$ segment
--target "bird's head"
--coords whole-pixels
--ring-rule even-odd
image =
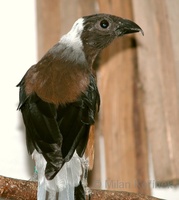
[[[63,41],[67,41],[65,42],[74,46],[75,50],[79,49],[83,49],[84,52],[86,56],[93,60],[100,51],[111,43],[115,38],[131,33],[140,32],[143,34],[143,30],[135,23],[133,21],[112,15],[106,14],[93,14],[95,15],[86,16],[79,19],[75,22],[71,30],[63,37]]]
[[[84,21],[83,22],[83,30],[81,36],[82,41],[84,46],[90,46],[91,48],[100,49],[100,50],[104,48],[109,44],[117,37],[123,36],[123,35],[136,32],[142,32],[143,35],[143,30],[135,23],[132,21],[118,17],[113,15],[105,14],[97,14],[95,15],[94,15],[83,17]]]

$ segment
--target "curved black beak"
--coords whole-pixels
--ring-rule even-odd
[[[115,32],[116,32],[116,34],[118,37],[123,35],[137,32],[141,32],[143,36],[144,34],[143,30],[137,25],[137,24],[130,20],[126,19],[120,18],[119,24]]]

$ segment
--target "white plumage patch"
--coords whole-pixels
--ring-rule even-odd
[[[68,45],[73,46],[76,48],[81,48],[83,46],[81,38],[81,35],[84,27],[83,24],[84,19],[82,18],[81,18],[77,20],[74,24],[69,32],[63,36],[62,37],[60,41],[58,42],[63,43],[64,43]]]
[[[38,183],[39,181],[38,188],[38,200],[40,200],[45,199],[47,190],[51,196],[52,197],[47,199],[56,199],[54,198],[57,192],[59,193],[59,199],[73,200],[74,198],[74,188],[79,185],[82,173],[82,167],[80,158],[77,154],[76,151],[70,161],[65,163],[61,170],[58,172],[54,179],[48,181],[45,177],[45,172],[46,162],[43,156],[40,154],[35,150],[32,155],[33,159],[35,160],[36,166],[38,173]]]
[[[74,24],[72,28],[68,33],[63,36],[62,37],[59,42],[62,49],[61,56],[64,60],[67,60],[76,63],[83,63],[83,65],[87,63],[85,55],[83,49],[83,44],[81,39],[81,35],[84,27],[83,24],[84,19],[83,18],[79,18]]]

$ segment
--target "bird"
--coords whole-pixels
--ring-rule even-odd
[[[18,108],[21,112],[26,131],[26,141],[27,149],[29,153],[35,161],[35,164],[38,175],[38,189],[37,196],[38,200],[84,200],[87,186],[85,184],[88,162],[85,156],[85,151],[90,135],[90,129],[94,124],[100,105],[100,95],[98,90],[95,70],[93,68],[93,64],[98,54],[115,39],[126,34],[140,32],[143,34],[143,30],[133,21],[109,14],[101,13],[86,16],[79,18],[73,25],[70,31],[61,37],[59,41],[53,46],[47,52],[38,62],[29,68],[17,86],[19,87],[19,101]]]

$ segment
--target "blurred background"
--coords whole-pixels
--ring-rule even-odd
[[[1,108],[0,145],[0,175],[27,180],[32,176],[34,164],[27,152],[25,141],[25,131],[20,112],[17,111],[18,101],[18,90],[16,86],[30,66],[37,62],[48,49],[58,41],[60,37],[70,29],[75,20],[82,16],[100,12],[112,14],[133,20],[142,27],[145,33],[144,37],[140,34],[130,35],[116,40],[106,49],[100,55],[96,63],[99,90],[101,95],[101,107],[95,129],[95,158],[94,169],[89,175],[89,182],[91,187],[98,188],[142,193],[170,200],[179,199],[179,111],[179,26],[178,22],[179,16],[179,0],[173,0],[103,0],[55,0],[51,1],[43,0],[32,0],[28,1],[18,0],[0,1],[0,47],[1,62],[0,85],[1,96],[0,101]]]

